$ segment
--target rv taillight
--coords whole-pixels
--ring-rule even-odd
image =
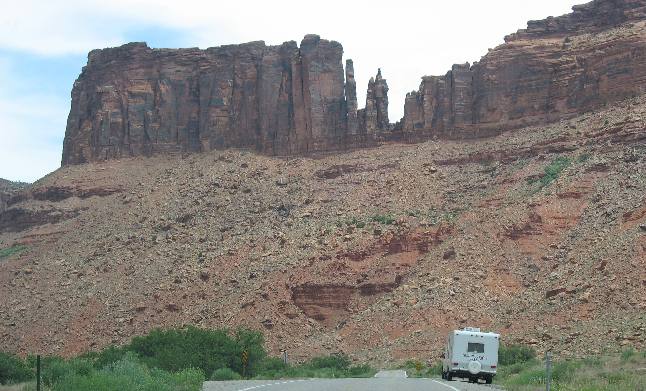
[[[455,362],[451,364],[453,364],[453,366],[457,366],[460,365],[456,362]]]
[[[491,367],[492,369],[497,368],[497,365],[492,365]]]

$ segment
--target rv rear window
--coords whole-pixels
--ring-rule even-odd
[[[467,353],[484,353],[484,344],[482,343],[468,343]]]

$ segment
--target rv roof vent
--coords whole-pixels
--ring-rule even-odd
[[[480,332],[480,328],[470,327],[466,327],[465,326],[464,331],[475,332]]]

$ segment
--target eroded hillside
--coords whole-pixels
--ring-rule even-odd
[[[195,324],[203,327],[242,326],[263,330],[274,353],[284,347],[296,358],[316,353],[344,351],[358,359],[377,361],[439,357],[447,330],[468,325],[500,331],[506,341],[520,341],[567,356],[632,346],[643,349],[646,339],[646,135],[646,99],[640,98],[550,126],[524,129],[493,138],[469,141],[433,141],[412,145],[390,144],[345,154],[286,159],[266,157],[242,151],[213,151],[199,154],[136,158],[63,167],[8,201],[8,209],[0,215],[0,248],[26,247],[0,260],[0,345],[9,351],[72,354],[127,340],[152,328]]]

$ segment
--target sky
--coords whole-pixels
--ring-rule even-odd
[[[454,63],[473,62],[504,41],[504,36],[526,27],[528,21],[568,13],[572,6],[587,0],[544,0],[378,1],[327,0],[314,2],[302,0],[275,1],[251,0],[218,1],[172,0],[0,0],[0,157],[0,178],[32,182],[59,168],[72,85],[87,60],[87,54],[91,49],[118,46],[131,41],[146,41],[151,48],[208,47],[262,40],[271,45],[293,40],[298,42],[308,33],[318,34],[323,38],[342,42],[345,58],[353,58],[360,108],[364,106],[367,83],[380,67],[389,85],[389,114],[392,123],[402,117],[405,93],[418,88],[423,75],[444,75]]]

